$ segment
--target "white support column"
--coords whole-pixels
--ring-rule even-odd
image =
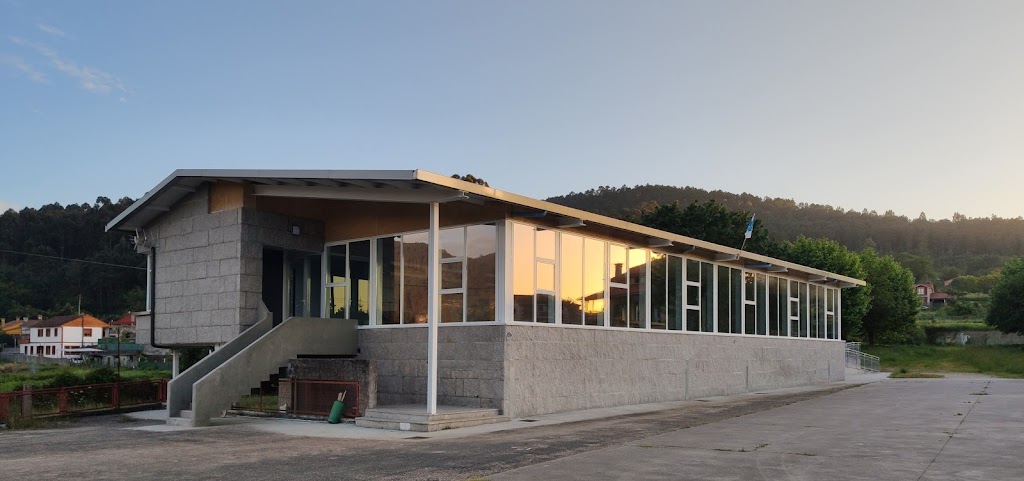
[[[180,354],[178,350],[171,350],[172,358],[172,378],[176,378],[180,372]]]
[[[438,344],[437,336],[440,311],[439,298],[439,278],[440,268],[438,252],[439,248],[439,202],[430,202],[429,207],[428,257],[428,278],[427,282],[428,314],[427,377],[427,414],[437,414],[438,370],[437,363],[438,356],[437,354]]]

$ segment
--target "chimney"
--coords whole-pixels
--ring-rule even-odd
[[[614,277],[622,276],[623,272],[623,263],[615,263],[615,272]]]
[[[41,320],[43,319],[43,315],[39,314],[41,315],[37,315],[37,320]]]

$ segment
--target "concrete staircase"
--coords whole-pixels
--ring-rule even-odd
[[[437,413],[432,415],[426,412],[425,406],[417,405],[400,405],[379,407],[367,409],[364,416],[356,419],[356,426],[363,427],[405,431],[428,432],[502,422],[508,421],[508,417],[500,415],[497,409],[459,407],[453,406],[438,406]]]
[[[287,366],[288,360],[303,354],[312,355],[355,355],[357,347],[356,320],[293,317],[270,329],[254,340],[239,339],[239,347],[230,349],[235,353],[225,360],[215,358],[220,352],[230,348],[229,343],[181,374],[169,384],[168,399],[168,425],[208,426],[211,418],[221,416],[235,402],[273,374],[280,372],[281,367]],[[270,316],[265,312],[264,319],[258,324],[261,328]],[[198,367],[202,372],[189,372]],[[247,331],[238,337],[246,338]]]

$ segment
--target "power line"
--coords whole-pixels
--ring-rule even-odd
[[[58,256],[54,256],[22,252],[0,249],[0,253],[6,253],[37,257],[55,259],[63,261],[77,262],[91,264],[114,267],[118,267],[140,270],[144,271],[148,268],[117,264],[77,259],[71,259]]]

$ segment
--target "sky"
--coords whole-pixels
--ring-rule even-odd
[[[138,198],[177,168],[422,169],[443,174],[472,173],[499,188],[539,199],[602,186],[664,184],[793,199],[802,202],[941,219],[958,212],[971,217],[1024,215],[1020,187],[1024,163],[1024,1],[617,1],[179,1],[175,2],[0,0],[0,209],[91,202],[99,196]]]

